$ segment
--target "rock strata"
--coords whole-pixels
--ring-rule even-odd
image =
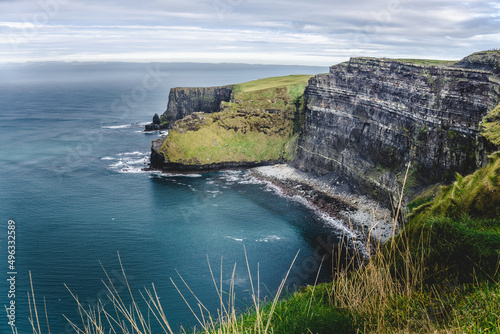
[[[499,86],[493,72],[480,69],[471,69],[441,66],[425,66],[409,62],[369,58],[354,58],[347,62],[331,67],[329,74],[321,74],[311,78],[305,92],[306,103],[305,118],[299,141],[297,156],[293,163],[298,169],[323,175],[333,173],[339,175],[361,193],[388,204],[398,199],[407,165],[411,163],[406,184],[410,197],[428,185],[452,180],[456,171],[467,175],[487,162],[487,155],[492,148],[479,134],[481,119],[500,101]]]

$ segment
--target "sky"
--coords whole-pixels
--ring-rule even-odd
[[[356,56],[366,56],[396,58],[458,59],[477,51],[500,48],[500,1],[414,0],[150,0],[103,0],[93,1],[71,0],[0,0],[0,63],[40,61],[93,61],[238,63],[329,66]]]

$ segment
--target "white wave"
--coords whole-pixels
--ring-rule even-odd
[[[228,285],[233,285],[243,287],[248,287],[249,280],[248,277],[244,276],[242,277],[235,277],[231,279],[228,279],[224,280],[224,283]]]
[[[125,124],[123,125],[106,126],[102,126],[101,128],[106,129],[122,129],[135,127],[137,125],[129,124]]]
[[[279,196],[300,204],[313,211],[318,218],[327,226],[331,228],[336,230],[340,234],[346,235],[351,238],[356,238],[357,233],[351,230],[344,222],[329,215],[325,212],[320,210],[305,198],[299,195],[288,195],[284,192],[282,188],[268,181],[264,181],[266,191],[271,191]]]
[[[120,173],[126,174],[130,174],[147,173],[150,173],[150,171],[144,170],[144,167],[136,167],[132,168],[128,167],[127,168],[123,168],[117,171]]]
[[[148,124],[150,124],[150,122],[134,122],[136,123],[127,124],[117,125],[101,126],[101,128],[106,129],[122,129],[138,127],[143,127]]]
[[[277,236],[273,235],[271,236],[260,238],[254,241],[261,242],[268,242],[277,240],[281,240],[281,238]]]
[[[143,155],[147,154],[142,152],[136,151],[132,152],[128,152],[116,154],[119,156],[132,156]]]
[[[230,170],[221,172],[219,178],[223,180],[228,185],[232,185],[236,183],[245,185],[248,184],[256,184],[258,185],[263,184],[267,184],[267,182],[259,179],[253,176],[250,171],[246,170]]]
[[[109,169],[116,171],[120,173],[134,173],[132,174],[141,173],[151,173],[151,171],[144,170],[149,164],[149,153],[135,151],[133,152],[126,152],[117,154],[116,157],[105,157],[106,159],[103,158],[102,160],[106,160],[113,161],[113,163],[109,165]]]
[[[236,241],[241,242],[245,239],[243,238],[237,238],[229,236],[225,236],[225,237]]]
[[[233,183],[241,181],[242,177],[242,173],[241,171],[227,170],[229,171],[225,171],[221,172],[220,177],[228,184],[233,184]]]
[[[109,167],[114,168],[118,168],[123,166],[126,164],[121,160],[116,163],[110,165]]]
[[[175,173],[161,172],[158,176],[167,178],[172,177],[191,177],[195,178],[198,177],[202,177],[202,174],[193,174],[189,173],[184,174],[180,173]]]

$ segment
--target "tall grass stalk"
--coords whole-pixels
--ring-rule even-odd
[[[155,334],[153,322],[162,329],[162,333],[175,334],[161,305],[154,283],[150,289],[144,288],[144,291],[139,291],[142,300],[141,304],[134,295],[128,281],[119,253],[118,258],[127,293],[129,304],[121,296],[105,268],[101,265],[106,276],[106,280],[101,280],[106,289],[110,306],[105,309],[105,301],[99,300],[95,306],[87,306],[82,304],[76,294],[66,285],[65,286],[78,306],[79,323],[62,314],[76,334]],[[181,275],[177,273],[182,283],[196,300],[196,305],[191,305],[186,297],[172,278],[170,280],[196,319],[201,329],[195,333],[212,334],[249,333],[249,329],[243,327],[236,303],[235,288],[235,279],[236,263],[233,268],[228,291],[224,291],[223,283],[222,260],[220,270],[220,280],[217,282],[208,257],[206,257],[214,286],[221,305],[214,316],[196,295]],[[257,320],[250,332],[258,334],[274,333],[271,322],[276,306],[285,286],[287,279],[299,253],[296,254],[270,305],[270,309],[263,310],[261,306],[260,291],[260,277],[259,270],[257,270],[257,287],[254,286],[252,274],[245,249],[245,260],[251,284],[252,312],[255,312]],[[29,319],[33,334],[43,334],[30,273],[31,290],[28,294],[30,315]],[[50,330],[46,306],[44,299],[45,317],[47,324],[47,333],[50,334]],[[13,329],[13,334],[17,334],[17,330]]]
[[[404,186],[408,177],[409,164],[404,179],[400,197],[393,216],[393,239],[382,246],[378,243],[370,244],[372,228],[368,237],[368,249],[375,249],[375,255],[370,259],[358,270],[340,270],[341,266],[337,264],[337,271],[329,292],[332,306],[347,310],[356,317],[360,328],[364,328],[369,332],[406,331],[420,327],[423,332],[435,329],[426,310],[422,309],[418,320],[409,315],[411,307],[399,306],[401,300],[410,300],[422,291],[422,283],[424,275],[423,258],[423,250],[420,258],[416,258],[410,248],[409,238],[403,228],[397,237],[395,233],[401,213]],[[418,245],[424,250],[428,239],[422,234]],[[361,258],[361,250],[356,248],[353,259]],[[346,268],[354,268],[351,264]],[[396,259],[403,259],[403,261],[396,261]],[[393,323],[398,324],[395,329]],[[336,254],[341,254],[340,249]],[[338,264],[342,261],[339,257]],[[398,243],[395,238],[399,238]]]

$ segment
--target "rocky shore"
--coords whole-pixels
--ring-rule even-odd
[[[250,170],[255,177],[268,181],[279,187],[287,196],[300,196],[321,212],[326,214],[331,217],[343,221],[347,227],[361,234],[366,241],[370,240],[373,243],[384,242],[392,236],[393,232],[393,222],[390,210],[380,206],[380,204],[364,196],[356,195],[350,192],[347,186],[341,182],[337,181],[333,184],[311,173],[307,173],[285,164],[277,164],[277,165],[257,167]]]

